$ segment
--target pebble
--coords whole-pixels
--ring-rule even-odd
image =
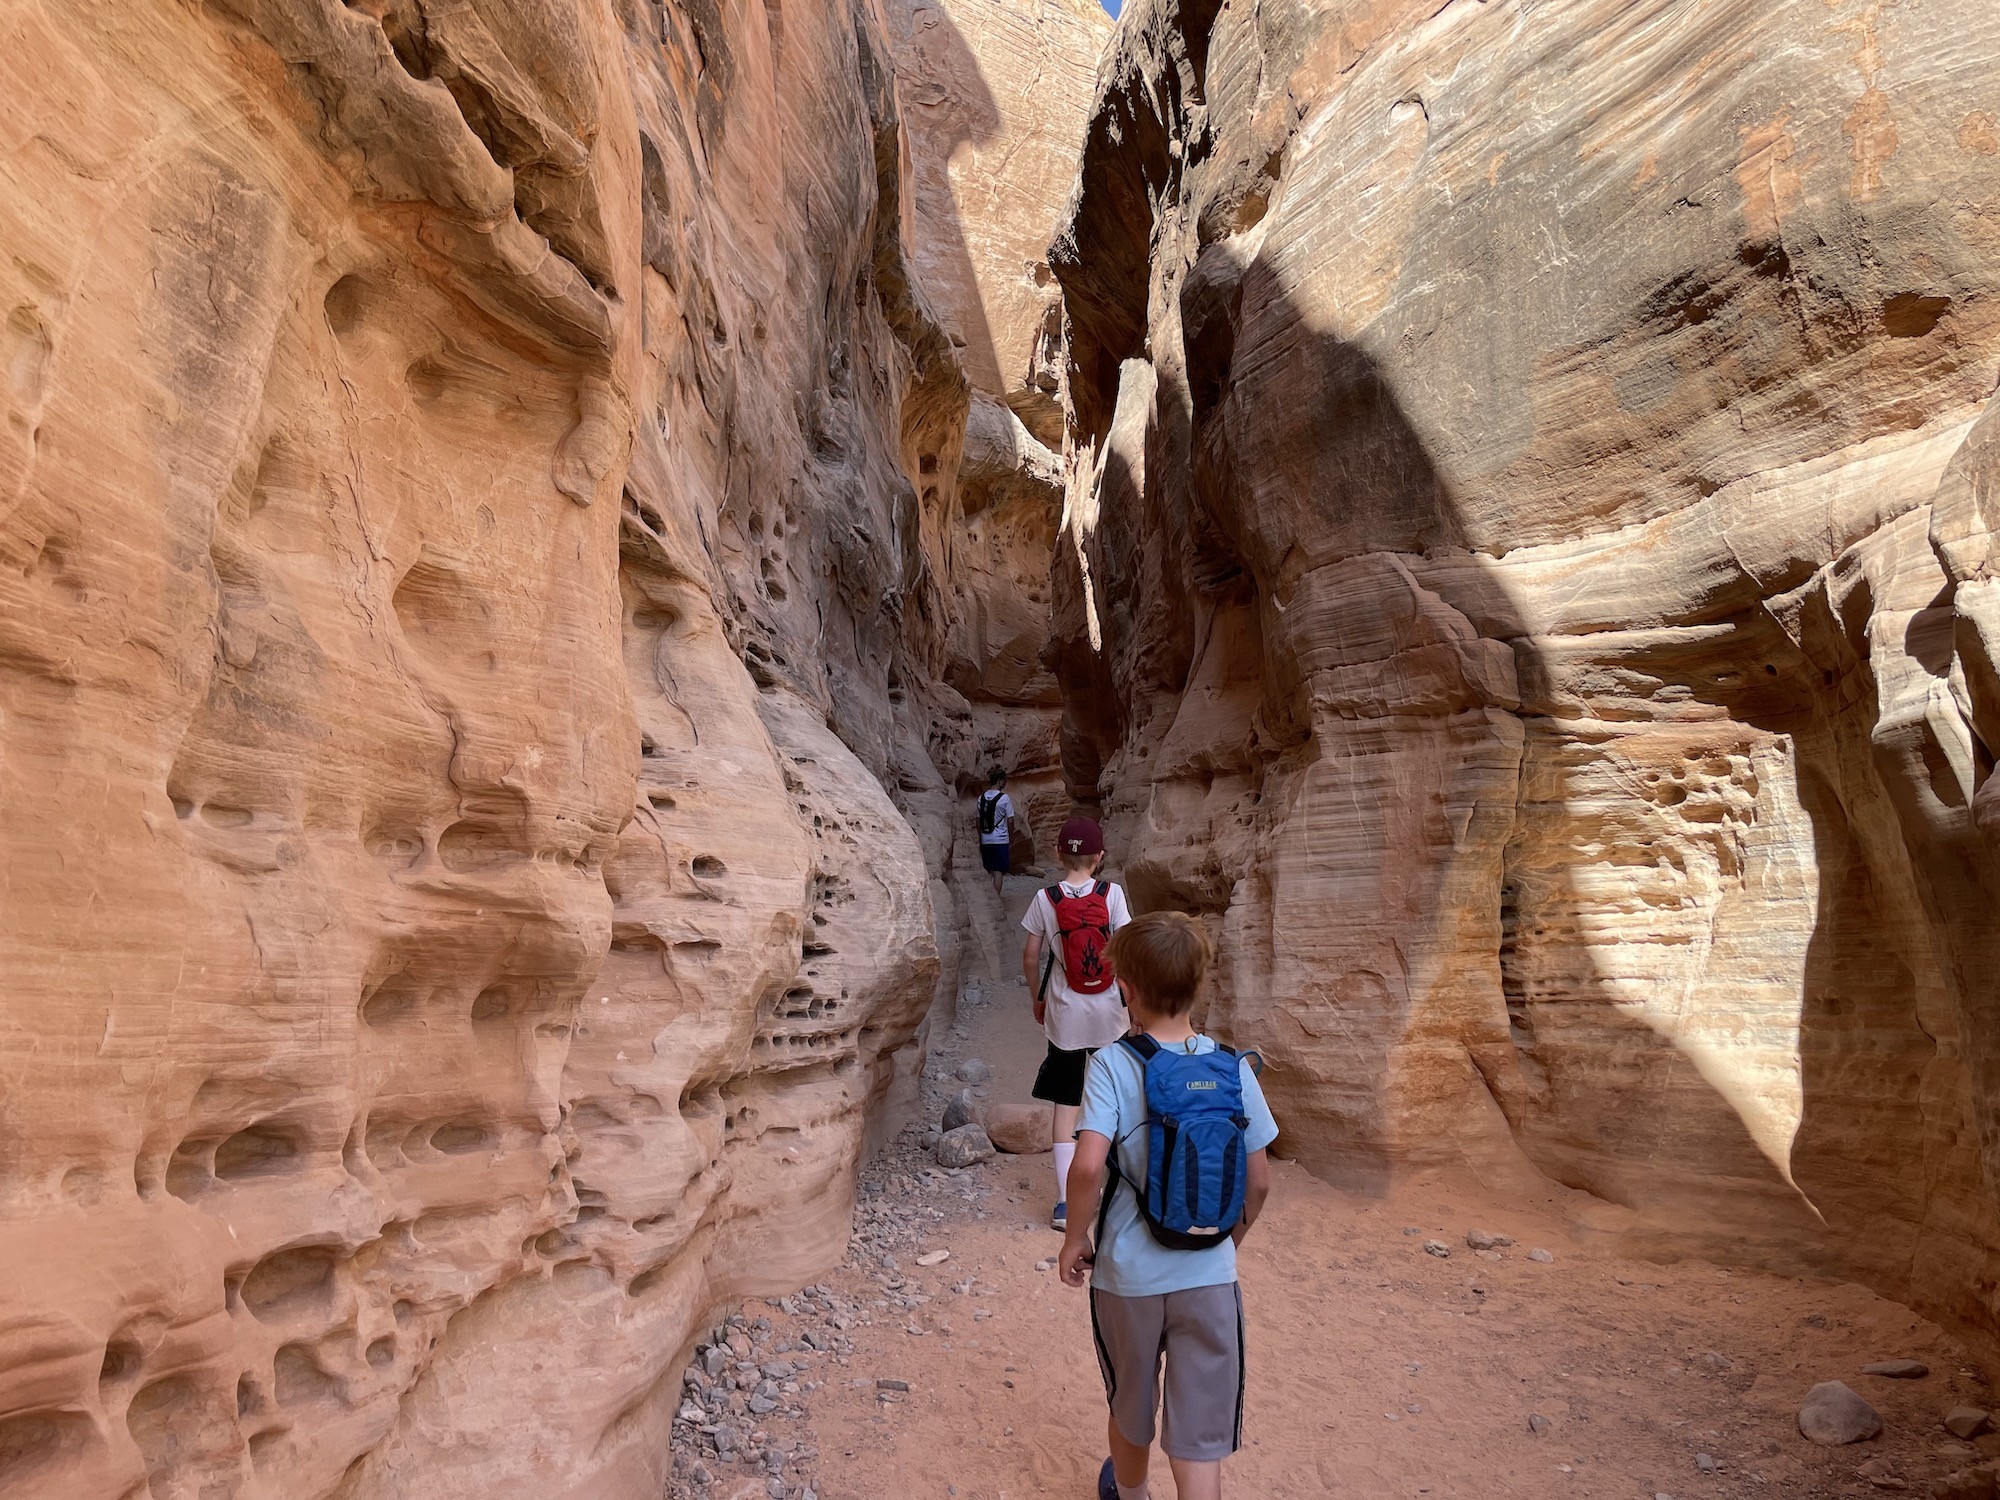
[[[1913,1359],[1894,1359],[1867,1364],[1863,1368],[1863,1373],[1891,1379],[1913,1380],[1926,1378],[1930,1372],[1928,1365]]]
[[[1423,1252],[1438,1258],[1449,1258],[1451,1253],[1450,1248],[1445,1242],[1428,1238],[1423,1244]]]
[[[1034,1269],[1039,1272],[1043,1272],[1052,1269],[1055,1263],[1051,1260],[1045,1259],[1035,1261]]]
[[[938,1265],[949,1259],[950,1253],[949,1249],[940,1249],[917,1257],[915,1264],[919,1267],[930,1267]]]
[[[1531,1261],[1544,1264],[1554,1263],[1555,1259],[1554,1255],[1546,1249],[1536,1248],[1529,1251],[1527,1257]]]
[[[1487,1251],[1514,1246],[1515,1241],[1508,1236],[1496,1234],[1477,1228],[1472,1228],[1465,1233],[1465,1241],[1468,1247],[1476,1251]]]
[[[1551,1429],[1552,1423],[1547,1417],[1539,1413],[1531,1413],[1528,1418],[1528,1427],[1531,1433],[1538,1436],[1544,1435]]]
[[[1876,1488],[1889,1491],[1904,1491],[1910,1488],[1909,1484],[1898,1474],[1893,1460],[1885,1456],[1869,1460],[1857,1469],[1857,1475]]]
[[[879,1391],[906,1393],[911,1389],[907,1381],[891,1378],[878,1378],[875,1382],[875,1388]]]
[[[957,1079],[967,1084],[978,1085],[989,1083],[993,1076],[993,1070],[984,1060],[975,1057],[967,1059],[960,1063],[956,1071]]]
[[[1863,1398],[1842,1382],[1828,1381],[1814,1386],[1803,1402],[1797,1421],[1800,1432],[1811,1441],[1826,1446],[1837,1446],[1874,1438],[1881,1433],[1883,1424],[1879,1413]]]
[[[1718,1460],[1708,1453],[1697,1453],[1694,1460],[1697,1468],[1705,1474],[1715,1474],[1721,1466]]]

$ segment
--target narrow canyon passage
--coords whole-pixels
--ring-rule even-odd
[[[1242,1264],[1251,1342],[1244,1452],[1227,1466],[1230,1493],[1288,1499],[1413,1497],[1821,1497],[1916,1493],[1980,1460],[1980,1450],[1937,1426],[1947,1408],[1990,1405],[1993,1391],[1959,1342],[1900,1305],[1838,1280],[1731,1269],[1695,1259],[1660,1264],[1621,1255],[1609,1206],[1551,1183],[1524,1192],[1449,1170],[1409,1177],[1385,1195],[1337,1190],[1282,1162],[1272,1203],[1247,1244]],[[704,1412],[709,1366],[699,1355],[691,1368],[668,1493],[688,1497],[766,1497],[774,1451],[784,1480],[829,1500],[896,1494],[981,1500],[1091,1494],[1103,1450],[1103,1403],[1084,1295],[1062,1287],[1050,1265],[1060,1239],[1045,1223],[1053,1180],[1047,1151],[944,1170],[923,1147],[920,1121],[862,1169],[855,1230],[844,1264],[800,1297],[746,1304],[735,1323],[761,1378],[773,1359],[793,1363],[804,1390],[768,1416]],[[955,1026],[932,1047],[924,1117],[935,1121],[975,1061],[990,1065],[989,1103],[1025,1105],[1041,1047],[1019,976],[971,965]],[[1799,1398],[1822,1380],[1848,1380],[1883,1412],[1885,1439],[1859,1448],[1818,1448],[1797,1434]],[[1035,885],[1014,879],[1005,912],[981,902],[975,918],[1005,944]],[[1916,1358],[1931,1372],[1915,1381],[1862,1374],[1864,1365]],[[1478,1230],[1505,1244],[1479,1252],[1466,1242]],[[1153,1493],[1175,1493],[1161,1462]]]
[[[1018,1104],[1037,1045],[1016,980],[1020,912],[1070,815],[1096,817],[1135,911],[1183,913],[1215,946],[1199,1024],[1261,1054],[1281,1160],[1276,1207],[1248,1251],[1253,1431],[1236,1494],[2000,1495],[2000,883],[2000,11],[1990,0],[1127,0],[1115,24],[1098,0],[0,0],[0,1497],[72,1500],[642,1500],[1079,1493],[1102,1452],[1081,1300],[1052,1286],[1049,1156],[945,1168],[924,1144],[958,1062],[996,1067],[986,1106]],[[1013,804],[1004,905],[982,874],[973,798],[998,769]],[[1856,1420],[1800,1429],[1811,1391]]]

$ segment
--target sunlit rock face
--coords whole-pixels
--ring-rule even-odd
[[[888,18],[879,5],[433,0],[80,0],[0,18],[0,647],[0,970],[0,1492],[85,1497],[658,1496],[686,1341],[723,1299],[809,1281],[842,1251],[854,1159],[907,1085],[919,1021],[952,968],[934,933],[973,730],[946,677],[955,593],[950,541],[970,387],[912,257],[914,176]]]
[[[1649,1245],[1816,1260],[1860,1275],[1993,1343],[2000,1330],[2000,997],[1995,905],[1994,446],[1982,415],[2000,359],[1998,12],[1968,0],[1902,8],[1856,3],[1333,3],[1158,0],[1128,7],[1105,66],[1070,225],[1054,252],[1070,338],[1067,510],[1055,577],[1066,774],[1078,795],[1102,797],[1137,900],[1205,913],[1225,953],[1211,1018],[1262,1052],[1290,1148],[1324,1173],[1366,1185],[1402,1163],[1453,1158],[1542,1171],[1633,1211],[1605,1217]]]
[[[1046,258],[1070,197],[1093,95],[1095,66],[1111,24],[1096,0],[889,0],[886,5],[909,142],[914,220],[912,257],[974,387],[959,476],[959,517],[950,537],[954,594],[945,678],[970,712],[968,740],[931,745],[935,762],[959,766],[957,821],[966,827],[988,766],[1002,766],[1024,825],[1015,829],[1016,868],[1050,860],[1054,832],[1071,806],[1058,771],[1059,685],[1044,658],[1049,634],[1049,559],[1060,515],[1062,320],[1059,292]],[[931,722],[957,727],[958,715],[941,711]]]

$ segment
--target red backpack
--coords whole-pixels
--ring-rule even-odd
[[[1082,994],[1099,994],[1111,988],[1115,979],[1105,950],[1111,933],[1107,895],[1109,883],[1099,879],[1083,896],[1068,894],[1059,883],[1045,892],[1058,927],[1065,980],[1070,990]]]

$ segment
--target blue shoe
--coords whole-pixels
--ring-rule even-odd
[[[1050,1222],[1053,1229],[1066,1232],[1067,1220],[1066,1203],[1059,1202],[1052,1211]]]
[[[1098,1500],[1118,1500],[1113,1460],[1107,1457],[1100,1472],[1098,1483]]]

